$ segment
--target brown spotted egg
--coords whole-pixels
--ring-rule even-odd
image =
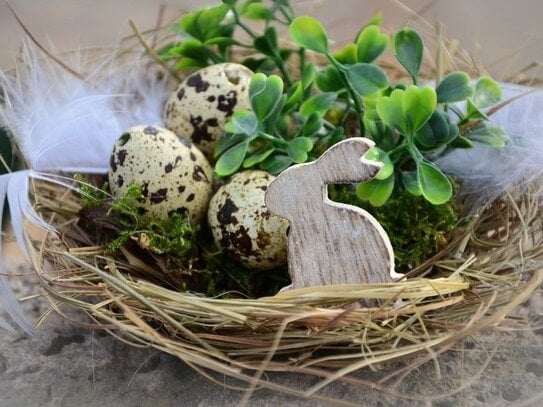
[[[250,108],[248,89],[253,72],[244,66],[236,63],[223,63],[214,65],[201,69],[187,77],[170,96],[165,105],[163,116],[165,127],[192,142],[207,156],[211,158],[216,143],[224,134],[224,125],[232,115],[235,109],[246,109]]]
[[[212,231],[215,243],[232,257],[248,268],[259,270],[270,269],[285,264],[287,257],[287,235],[288,221],[271,214],[267,209],[264,202],[265,193],[269,185],[275,177],[263,171],[246,171],[234,175],[229,182],[219,188],[211,200],[208,211],[208,221]]]
[[[144,198],[139,209],[145,219],[164,219],[176,211],[189,216],[192,223],[198,223],[205,214],[212,191],[212,168],[201,151],[189,142],[179,137],[169,130],[157,127],[140,125],[130,128],[119,137],[115,144],[110,157],[109,180],[113,196],[121,196],[131,184],[141,185]]]

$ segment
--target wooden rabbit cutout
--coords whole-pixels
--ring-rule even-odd
[[[354,206],[333,202],[328,197],[328,184],[351,183],[366,181],[374,177],[381,167],[380,163],[367,160],[362,155],[375,144],[370,140],[358,137],[345,140],[331,147],[317,161],[293,166],[286,170],[273,181],[266,192],[265,201],[268,209],[273,213],[290,221],[290,228],[288,242],[288,266],[293,288],[335,284],[364,283],[379,283],[400,276],[394,272],[394,261],[393,250],[388,237],[379,223],[367,211]]]

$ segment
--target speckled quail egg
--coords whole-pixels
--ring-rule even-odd
[[[212,192],[212,168],[201,151],[193,145],[167,129],[151,126],[140,125],[128,129],[117,139],[110,157],[109,181],[113,196],[121,196],[131,183],[141,185],[144,198],[139,209],[145,219],[164,219],[176,211],[190,218],[191,223],[198,223],[205,214]]]
[[[253,72],[244,66],[236,63],[223,63],[214,65],[198,70],[186,78],[171,95],[167,101],[163,113],[163,119],[166,127],[195,144],[206,156],[211,157],[216,143],[224,134],[224,125],[236,109],[246,109],[250,107],[248,88]]]
[[[264,202],[265,193],[269,185],[275,177],[263,171],[246,171],[234,175],[229,182],[219,188],[211,200],[208,211],[208,220],[216,244],[231,256],[249,269],[262,270],[270,269],[286,263],[287,230],[289,221],[271,214],[267,209]]]

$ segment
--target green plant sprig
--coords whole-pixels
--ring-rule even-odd
[[[377,207],[383,205],[392,197],[407,193],[421,197],[435,205],[448,202],[453,194],[452,182],[435,163],[436,158],[456,148],[471,148],[476,141],[498,148],[505,144],[506,136],[503,130],[487,125],[483,109],[500,101],[502,91],[494,80],[484,76],[473,84],[465,72],[453,72],[441,79],[435,88],[423,85],[419,74],[424,52],[423,40],[413,29],[403,27],[391,36],[381,30],[382,16],[377,16],[361,29],[354,41],[336,52],[330,51],[328,34],[320,22],[309,16],[295,17],[288,0],[276,0],[269,3],[257,0],[224,0],[222,5],[200,10],[183,17],[178,28],[189,38],[168,49],[168,55],[178,58],[177,67],[200,66],[229,58],[236,46],[253,50],[256,54],[241,61],[255,71],[248,90],[252,109],[236,111],[226,126],[227,134],[218,144],[215,151],[217,176],[228,176],[242,169],[257,167],[276,175],[291,165],[315,159],[330,146],[348,136],[359,135],[372,139],[376,145],[368,154],[369,158],[382,162],[383,167],[374,180],[358,185],[356,190],[359,198]],[[378,64],[378,60],[389,48],[398,62],[411,79],[411,84],[390,82],[388,75]],[[278,42],[276,25],[286,25],[294,47],[282,48]],[[306,63],[305,51],[321,54],[328,62],[319,67]],[[236,27],[248,33],[252,43],[242,43],[234,38]],[[286,65],[292,54],[300,55],[300,64]],[[246,21],[260,21],[262,31],[256,31]],[[198,43],[198,59],[189,49]]]
[[[231,61],[232,51],[236,47],[254,50],[262,57],[249,56],[242,62],[254,71],[270,72],[275,68],[279,69],[287,85],[291,85],[293,81],[286,64],[289,57],[292,53],[298,53],[303,60],[304,51],[300,49],[293,49],[281,48],[278,43],[276,25],[289,25],[294,15],[291,5],[288,1],[279,0],[273,1],[271,5],[267,5],[260,1],[249,0],[245,1],[229,0],[223,0],[222,4],[217,6],[204,8],[186,14],[174,28],[174,32],[181,36],[181,41],[169,44],[157,52],[163,60],[175,62],[175,67],[179,69],[203,67],[210,64]],[[234,33],[237,27],[248,35],[250,42],[234,39]],[[260,32],[255,31],[248,23],[252,22],[263,22],[265,28]]]

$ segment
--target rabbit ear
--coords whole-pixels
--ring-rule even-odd
[[[374,142],[366,138],[357,137],[355,138],[350,138],[336,144],[327,150],[317,161],[317,167],[324,182],[328,184],[335,183],[355,183],[369,180],[375,176],[380,169],[382,165],[377,162],[366,160],[363,156],[369,149],[374,146]]]

